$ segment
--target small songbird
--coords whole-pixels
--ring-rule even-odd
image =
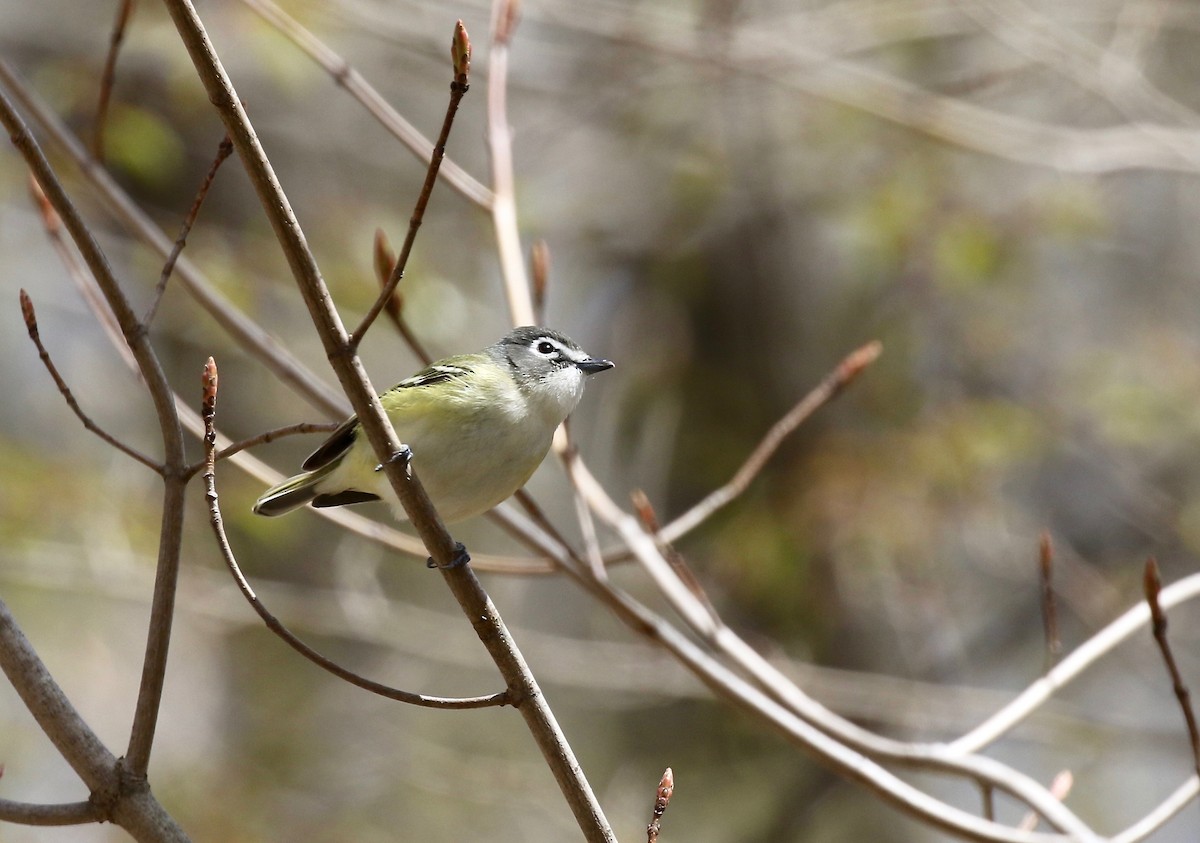
[[[380,395],[380,401],[401,441],[411,449],[414,468],[444,522],[456,522],[488,511],[525,484],[548,452],[554,432],[580,401],[586,376],[613,367],[612,361],[592,357],[565,335],[544,327],[521,326],[481,352],[444,358]],[[406,518],[356,417],[349,418],[302,463],[303,472],[267,490],[252,508],[257,515],[278,516],[309,503],[316,507],[338,506],[382,499],[391,501],[398,517]]]

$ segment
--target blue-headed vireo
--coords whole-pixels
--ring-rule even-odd
[[[548,452],[554,432],[581,400],[585,376],[613,367],[612,361],[592,357],[565,335],[543,327],[521,326],[481,352],[447,357],[381,394],[380,401],[399,437],[412,450],[414,466],[434,506],[446,522],[458,521],[488,511],[525,484]],[[252,510],[263,516],[278,516],[309,503],[316,507],[330,507],[383,499],[391,501],[398,517],[405,518],[368,440],[361,435],[357,417],[351,417],[302,463],[303,472],[265,491]]]

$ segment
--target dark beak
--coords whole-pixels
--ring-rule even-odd
[[[612,368],[615,364],[611,361],[606,359],[592,358],[588,358],[581,361],[577,361],[575,365],[586,374],[590,375],[598,372]]]

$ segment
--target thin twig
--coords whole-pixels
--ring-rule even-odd
[[[835,397],[869,365],[875,361],[881,352],[882,346],[877,340],[860,347],[845,358],[810,392],[773,426],[728,483],[711,493],[690,509],[663,528],[661,535],[663,541],[674,542],[743,493],[787,436],[816,411]]]
[[[716,618],[717,611],[697,577],[680,552],[672,544],[659,540],[660,551],[683,583],[708,610]],[[648,535],[655,537],[661,535],[661,526],[656,513],[648,497],[642,489],[634,489],[630,495],[634,510]]]
[[[668,766],[661,778],[656,794],[652,815],[652,820],[647,829],[648,836],[647,843],[657,843],[660,831],[662,817],[669,804],[674,788],[673,770]]]
[[[29,180],[30,194],[38,208],[45,232],[68,274],[86,304],[91,310],[113,348],[120,356],[136,379],[141,377],[138,365],[112,312],[108,307],[97,285],[79,255],[64,238],[61,220],[35,178],[31,176]]]
[[[1158,645],[1173,685],[1173,689],[1184,717],[1189,737],[1194,769],[1200,776],[1200,732],[1190,698],[1190,692],[1181,675],[1167,637],[1168,623],[1167,617],[1160,603],[1161,581],[1156,560],[1152,557],[1146,561],[1143,584],[1146,600],[1150,610],[1153,636]]]
[[[223,162],[232,154],[232,143],[226,135],[219,144],[217,153],[198,191],[191,207],[184,220],[173,247],[164,264],[150,304],[142,320],[143,325],[148,330],[153,321],[155,314],[165,292],[168,281],[185,246],[187,238],[197,218],[203,203],[213,183],[218,170]]]
[[[564,422],[563,431],[567,432],[569,445],[562,455],[562,463],[568,479],[584,544],[585,554],[589,570],[594,578],[599,581],[607,580],[607,575],[592,513],[585,498],[579,491],[579,485],[571,476],[578,459],[578,451],[569,438],[569,425]]]
[[[1061,655],[1062,645],[1059,635],[1056,600],[1053,582],[1054,550],[1049,531],[1042,531],[1039,542],[1039,578],[1041,590],[1041,607],[1043,622],[1045,646],[1045,671],[1050,670],[1057,662]]]
[[[243,4],[259,15],[322,67],[334,81],[354,98],[389,132],[424,162],[430,162],[434,145],[386,101],[375,88],[370,85],[355,68],[271,0],[240,0]],[[472,176],[452,160],[446,159],[439,172],[451,188],[477,206],[486,211],[490,210],[493,199],[490,189]]]
[[[1085,670],[1124,641],[1135,634],[1151,621],[1150,609],[1145,602],[1138,602],[1086,641],[1076,647],[1046,675],[1028,686],[1010,702],[977,727],[948,745],[949,752],[956,756],[977,752],[994,742],[1039,708],[1055,693],[1083,674]],[[1165,609],[1200,596],[1200,574],[1187,577],[1164,588],[1159,596],[1160,606]]]
[[[121,45],[135,5],[134,0],[121,0],[110,37],[110,43],[101,77],[98,103],[93,132],[93,156],[99,161],[105,160],[105,145],[104,141],[108,110],[115,81],[115,68]]]
[[[324,656],[305,643],[276,618],[259,599],[240,569],[224,528],[215,481],[216,443],[215,416],[219,379],[215,361],[211,356],[205,364],[202,375],[202,415],[205,425],[205,465],[203,477],[210,522],[221,554],[241,593],[270,630],[296,651],[321,668],[358,687],[389,699],[424,707],[447,709],[472,709],[512,704],[512,699],[507,691],[491,695],[468,698],[453,698],[433,697],[401,690],[373,681],[345,668]]]
[[[787,726],[787,734],[853,779],[863,770],[843,767],[846,752],[887,760],[910,767],[943,771],[989,783],[1038,810],[1054,828],[1091,842],[1098,838],[1074,813],[1048,795],[1039,783],[1005,765],[981,756],[953,754],[942,745],[903,742],[877,735],[848,721],[817,702],[701,604],[676,576],[652,537],[646,534],[637,519],[621,510],[580,460],[574,476],[595,512],[622,537],[659,590],[692,631],[753,680],[749,690],[717,678],[723,670],[709,659],[699,660],[678,642],[673,631],[656,627],[656,636],[686,665],[730,700],[761,694],[770,700],[771,706],[756,705],[754,711],[781,726],[781,721],[767,711],[777,705],[801,722]],[[970,825],[974,839],[1009,839],[990,825],[985,833],[959,812],[950,811],[942,802],[935,808],[926,794],[916,801],[902,795],[910,790],[888,776],[858,779],[878,784],[877,793],[904,806],[931,824],[964,832]],[[818,732],[819,741],[808,735],[809,727]],[[618,598],[614,589],[605,588],[611,599]],[[637,628],[645,630],[645,620]]]
[[[25,290],[21,289],[19,293],[20,305],[24,321],[30,338],[36,347],[40,358],[67,404],[86,429],[114,448],[161,475],[164,470],[163,465],[122,442],[104,430],[91,419],[82,409],[52,360],[41,340],[36,315],[32,301]]]
[[[412,330],[404,316],[404,299],[398,283],[384,304],[384,310],[408,345],[426,367],[434,360]],[[388,287],[393,269],[397,264],[397,259],[388,242],[385,232],[381,229],[376,229],[373,254],[376,277],[382,291]]]
[[[995,817],[995,789],[993,785],[989,783],[983,782],[980,785],[982,806],[981,804],[981,816],[985,819],[994,821]]]
[[[231,302],[185,255],[178,260],[174,275],[196,303],[244,349],[283,382],[332,420],[344,419],[350,411],[344,396],[317,376],[275,338]],[[72,133],[58,114],[45,103],[7,62],[0,58],[0,83],[9,90],[59,152],[68,158],[81,170],[106,210],[137,238],[164,259],[170,254],[173,243],[105,169],[93,160],[82,142]],[[110,314],[101,323],[121,329],[115,317]],[[84,290],[95,286],[90,281]],[[118,349],[126,345],[122,339]]]
[[[167,380],[155,352],[121,288],[101,248],[70,199],[42,151],[7,97],[0,91],[0,120],[69,233],[96,281],[134,359],[153,404],[163,442],[163,501],[155,584],[141,680],[124,762],[133,777],[145,777],[158,720],[172,626],[182,537],[186,473],[183,434]]]
[[[539,238],[534,242],[531,252],[531,269],[533,316],[534,323],[540,325],[544,324],[550,273],[550,249],[545,240]]]
[[[493,200],[491,208],[493,227],[510,318],[515,325],[526,325],[535,323],[534,310],[521,247],[515,200],[515,181],[512,146],[512,133],[508,121],[506,104],[509,44],[517,26],[517,0],[494,0],[492,11],[492,39],[488,68],[487,95],[487,140],[491,171]]]
[[[1068,770],[1063,770],[1057,774],[1052,781],[1049,789],[1051,794],[1060,801],[1064,801],[1069,794],[1074,782],[1073,774]],[[1027,814],[1017,826],[1018,829],[1031,831],[1037,828],[1039,818],[1035,811]]]
[[[218,451],[216,457],[218,461],[228,458],[246,449],[269,443],[288,436],[316,433],[330,433],[340,425],[336,423],[296,423],[264,432],[244,440],[229,445]]]
[[[365,334],[384,307],[388,305],[404,273],[418,229],[421,225],[445,152],[445,147],[461,100],[469,89],[469,79],[471,47],[463,22],[458,20],[452,40],[451,49],[454,77],[450,85],[450,96],[440,133],[433,149],[425,179],[412,214],[406,236],[399,255],[381,292],[349,339],[349,348],[352,352],[357,350]]]

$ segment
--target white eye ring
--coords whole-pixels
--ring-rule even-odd
[[[553,356],[558,350],[557,346],[548,340],[542,339],[537,342],[535,346],[536,352],[548,357]]]

